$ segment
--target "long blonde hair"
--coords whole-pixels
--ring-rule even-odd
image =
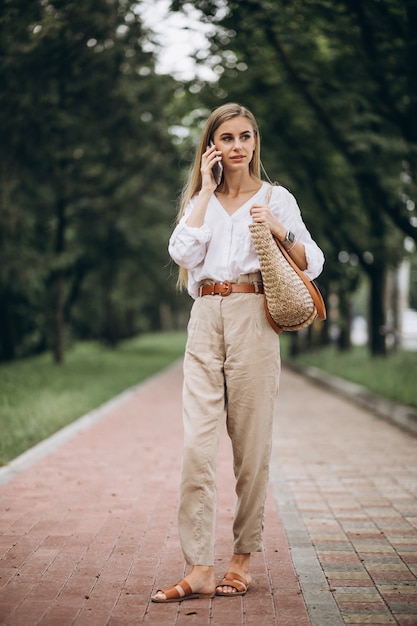
[[[246,108],[236,103],[227,103],[213,110],[206,122],[202,132],[199,144],[196,151],[194,161],[191,167],[188,179],[182,191],[179,211],[177,217],[177,224],[184,214],[185,209],[194,195],[200,191],[202,186],[202,178],[200,169],[201,165],[202,156],[209,145],[217,129],[225,122],[239,116],[247,118],[251,125],[254,132],[255,140],[255,148],[252,160],[249,165],[249,174],[259,182],[261,178],[260,137],[258,126],[255,118],[251,112]],[[184,289],[187,285],[188,279],[188,271],[180,266],[178,280],[178,286]]]

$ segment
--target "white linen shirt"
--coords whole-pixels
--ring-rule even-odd
[[[252,205],[265,203],[269,183],[263,182],[261,189],[230,216],[213,193],[208,204],[203,225],[199,227],[189,227],[186,222],[197,200],[195,195],[185,209],[184,214],[171,236],[168,249],[171,257],[178,265],[188,270],[188,293],[195,299],[199,296],[198,289],[202,281],[207,279],[216,282],[237,279],[240,275],[260,271],[260,266],[248,226],[254,222],[250,213]],[[320,274],[324,263],[324,255],[312,238],[302,219],[299,207],[293,195],[282,186],[273,186],[269,207],[276,217],[286,228],[294,233],[296,237],[305,247],[307,263],[306,276],[312,280]]]

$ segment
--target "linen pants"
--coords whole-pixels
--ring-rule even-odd
[[[199,297],[193,305],[188,326],[188,337],[184,360],[183,411],[184,443],[178,516],[178,525],[181,544],[185,559],[189,565],[214,565],[217,507],[216,460],[220,436],[225,424],[232,443],[237,500],[233,525],[234,554],[245,554],[262,550],[262,541],[265,499],[268,485],[274,408],[278,390],[280,369],[279,338],[266,321],[262,294],[233,293],[225,297],[219,295]]]

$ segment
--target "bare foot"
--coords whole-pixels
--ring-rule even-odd
[[[237,555],[233,555],[229,565],[228,571],[236,574],[242,577],[246,581],[246,585],[248,588],[252,581],[252,578],[250,574],[250,552],[249,554]],[[236,594],[238,590],[234,587],[230,586],[216,586],[216,593],[223,594],[231,595]]]
[[[194,566],[190,572],[185,578],[185,579],[190,586],[193,593],[212,594],[215,590],[215,582],[214,567],[210,566]],[[166,595],[160,590],[152,597],[160,601],[166,600]],[[175,587],[181,597],[185,596],[184,591],[181,586],[177,585]]]

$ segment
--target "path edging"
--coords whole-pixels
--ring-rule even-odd
[[[284,363],[286,367],[298,373],[306,376],[316,383],[337,393],[342,396],[371,411],[378,416],[406,430],[412,434],[417,435],[417,409],[411,406],[398,404],[374,393],[360,385],[332,375],[318,368],[297,363],[290,360],[285,360]]]

